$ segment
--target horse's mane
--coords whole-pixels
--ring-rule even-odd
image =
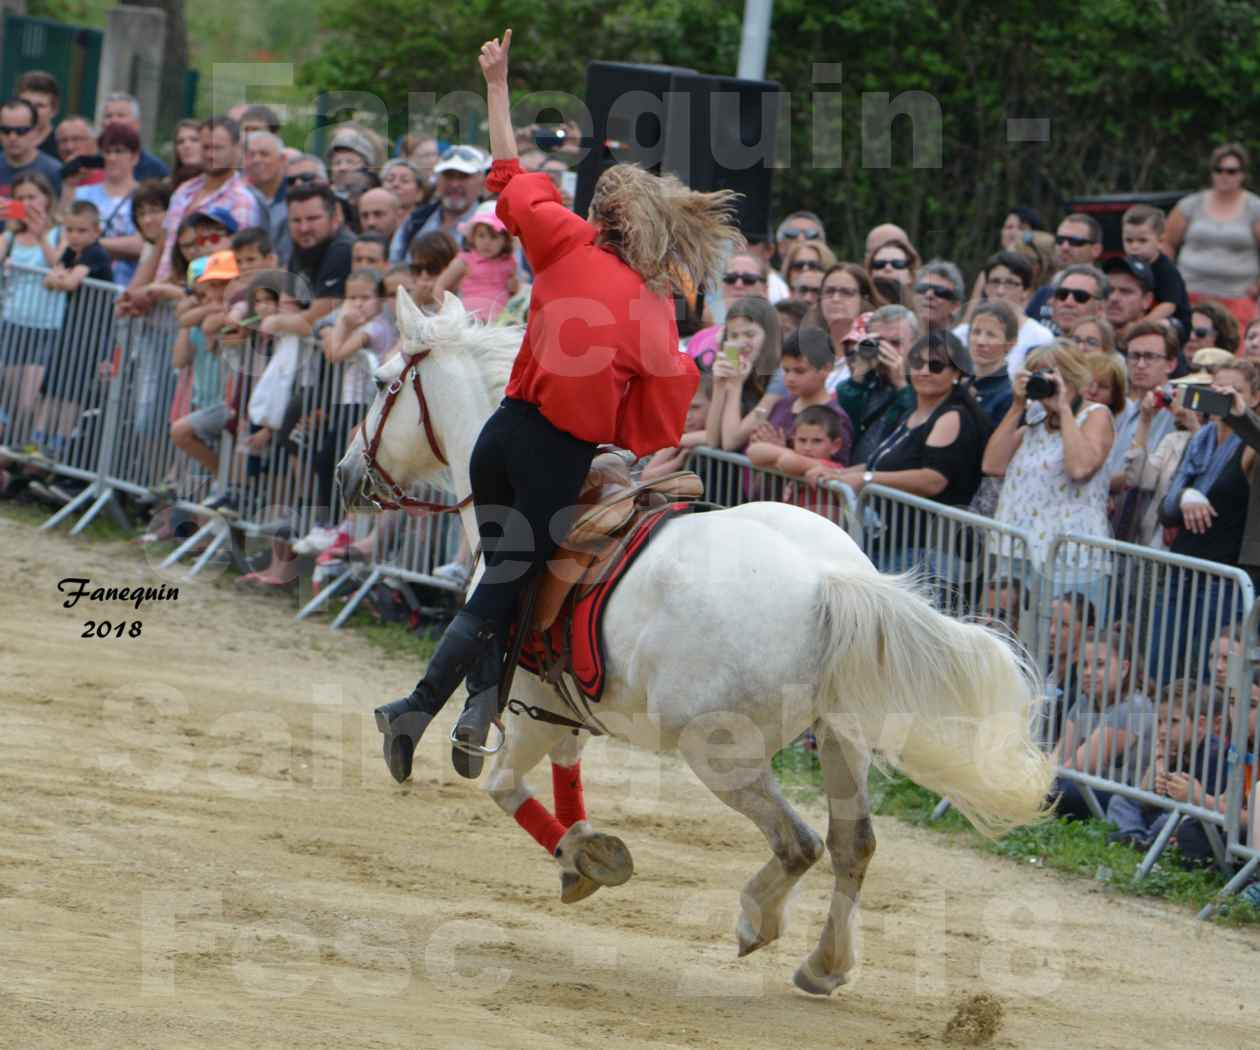
[[[498,326],[483,323],[451,296],[437,314],[426,315],[422,323],[421,344],[432,348],[436,354],[455,354],[475,362],[493,403],[497,404],[503,395],[524,334],[524,328],[518,325]]]

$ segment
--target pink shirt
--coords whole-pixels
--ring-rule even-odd
[[[516,272],[515,255],[509,254],[487,259],[476,252],[467,250],[459,253],[459,258],[467,269],[460,286],[460,296],[466,309],[474,313],[484,322],[492,322],[502,311],[510,297],[507,285]]]
[[[217,191],[198,203],[196,211],[207,211],[213,208],[223,208],[229,211],[237,223],[238,230],[264,224],[263,212],[258,200],[242,175],[237,171]],[[178,229],[185,216],[190,213],[192,202],[204,189],[206,177],[202,175],[182,183],[173,194],[163,225],[166,236],[163,257],[159,263],[156,280],[167,281],[171,272],[171,252],[175,243]]]

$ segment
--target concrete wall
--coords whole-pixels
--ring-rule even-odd
[[[141,138],[148,145],[155,140],[160,100],[161,79],[165,34],[166,13],[158,9],[120,5],[108,11],[98,91],[97,120],[99,124],[105,101],[109,94],[120,91],[137,96],[141,106]]]

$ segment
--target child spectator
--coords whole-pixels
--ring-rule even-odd
[[[755,465],[803,479],[818,465],[834,466],[838,457],[847,454],[847,447],[851,437],[851,425],[843,411],[831,404],[819,404],[806,407],[796,416],[790,438],[791,447],[783,447],[764,442],[750,446],[750,453],[755,449],[758,455],[750,457]],[[801,486],[792,486],[784,497],[785,501],[802,505],[804,490]]]
[[[780,398],[767,392],[768,383],[778,368],[781,352],[777,313],[767,300],[758,296],[746,296],[736,299],[729,305],[712,371],[714,378],[714,392],[706,425],[708,445],[731,451],[743,451],[755,430],[768,419],[770,410]]]
[[[1158,709],[1154,756],[1140,786],[1172,800],[1220,813],[1225,812],[1225,749],[1222,739],[1222,721],[1227,715],[1225,695],[1191,678],[1174,681],[1162,691]],[[1107,819],[1118,827],[1108,838],[1108,842],[1122,842],[1141,849],[1149,848],[1166,822],[1174,816],[1171,811],[1114,794],[1106,807]],[[1213,853],[1199,821],[1189,817],[1178,829],[1175,840],[1184,860],[1197,865],[1212,863]]]
[[[215,450],[231,414],[224,397],[224,381],[217,349],[217,339],[205,331],[208,322],[222,322],[228,285],[240,276],[233,252],[226,250],[195,261],[187,269],[197,304],[181,315],[179,334],[172,352],[172,364],[176,369],[191,368],[191,412],[173,424],[171,431],[172,442],[203,467],[212,479],[218,474],[218,456]],[[225,492],[214,494],[206,504],[209,509],[223,510],[235,507],[234,495]]]
[[[67,443],[79,420],[80,404],[96,374],[96,364],[101,351],[110,341],[108,334],[100,331],[97,319],[102,313],[102,289],[87,290],[80,287],[86,278],[101,282],[112,282],[112,261],[100,243],[100,222],[98,210],[91,202],[75,200],[71,205],[63,227],[64,248],[55,267],[44,277],[45,289],[67,293],[68,298],[59,345],[45,374],[41,392],[46,399],[41,412],[42,424],[35,435],[36,444],[42,444],[46,434],[51,454],[56,459],[65,453]]]
[[[810,309],[809,304],[793,299],[782,299],[774,304],[779,317],[781,333],[784,341],[799,328]]]
[[[783,379],[787,394],[774,403],[766,420],[753,431],[747,454],[756,466],[768,465],[778,451],[790,447],[797,418],[807,407],[826,405],[834,409],[841,420],[840,444],[830,456],[833,463],[846,467],[852,447],[852,423],[831,392],[826,389],[826,381],[834,366],[834,355],[827,334],[819,329],[807,328],[795,332],[785,340],[781,354]]]
[[[388,265],[388,240],[383,234],[369,232],[358,235],[353,242],[351,254],[351,270],[374,269],[383,273]]]
[[[436,230],[421,234],[413,240],[410,251],[411,268],[413,276],[413,299],[418,307],[427,311],[439,305],[436,290],[438,280],[458,254],[459,250],[453,238],[443,230]]]
[[[519,288],[512,239],[503,223],[495,212],[496,203],[489,201],[478,206],[472,217],[459,226],[466,246],[438,278],[432,294],[439,303],[446,290],[456,291],[461,297],[467,310],[489,324],[496,318]]]
[[[1144,680],[1131,634],[1126,624],[1109,632],[1096,634],[1085,643],[1079,670],[1080,693],[1066,713],[1063,734],[1052,755],[1057,766],[1135,786],[1154,750],[1155,708],[1143,691]],[[1086,820],[1093,816],[1077,783],[1062,777],[1055,780],[1053,791],[1059,793],[1058,813],[1065,818]],[[1105,814],[1113,795],[1096,790],[1097,799]]]
[[[1145,204],[1131,206],[1124,214],[1122,221],[1123,246],[1125,254],[1136,257],[1149,266],[1153,277],[1154,306],[1143,319],[1152,321],[1172,317],[1180,327],[1179,335],[1184,339],[1190,330],[1191,311],[1188,293],[1183,279],[1175,264],[1159,248],[1165,231],[1166,215],[1161,209]]]

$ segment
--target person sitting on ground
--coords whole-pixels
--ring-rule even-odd
[[[1225,791],[1225,751],[1221,730],[1227,714],[1225,696],[1193,679],[1182,679],[1169,684],[1160,695],[1157,714],[1154,756],[1139,786],[1171,800],[1224,814],[1227,802]],[[1106,808],[1107,820],[1118,827],[1107,839],[1145,850],[1151,845],[1175,811],[1117,794],[1111,796]],[[1199,821],[1188,817],[1174,834],[1183,861],[1195,867],[1214,862],[1213,852]]]
[[[839,447],[831,455],[832,462],[840,466],[847,466],[852,446],[852,423],[825,384],[834,364],[834,354],[825,332],[812,328],[796,331],[784,341],[782,352],[782,370],[787,394],[774,403],[765,422],[754,429],[746,454],[754,465],[772,467],[780,452],[790,447],[796,421],[805,409],[817,405],[825,405],[834,409],[840,417]]]
[[[746,296],[735,300],[728,309],[722,336],[712,368],[714,379],[714,393],[707,422],[708,444],[713,447],[742,452],[758,427],[768,419],[771,409],[780,398],[767,392],[767,386],[779,365],[781,350],[777,313],[768,300],[755,296]]]
[[[1153,753],[1156,715],[1154,706],[1145,691],[1145,681],[1129,624],[1120,624],[1107,631],[1097,632],[1085,642],[1079,670],[1079,693],[1066,713],[1063,735],[1051,754],[1056,766],[1135,786]],[[1066,819],[1088,820],[1093,816],[1084,793],[1074,780],[1061,776],[1055,780],[1051,795],[1058,794],[1057,814]],[[1094,795],[1105,814],[1113,794],[1096,790]]]

